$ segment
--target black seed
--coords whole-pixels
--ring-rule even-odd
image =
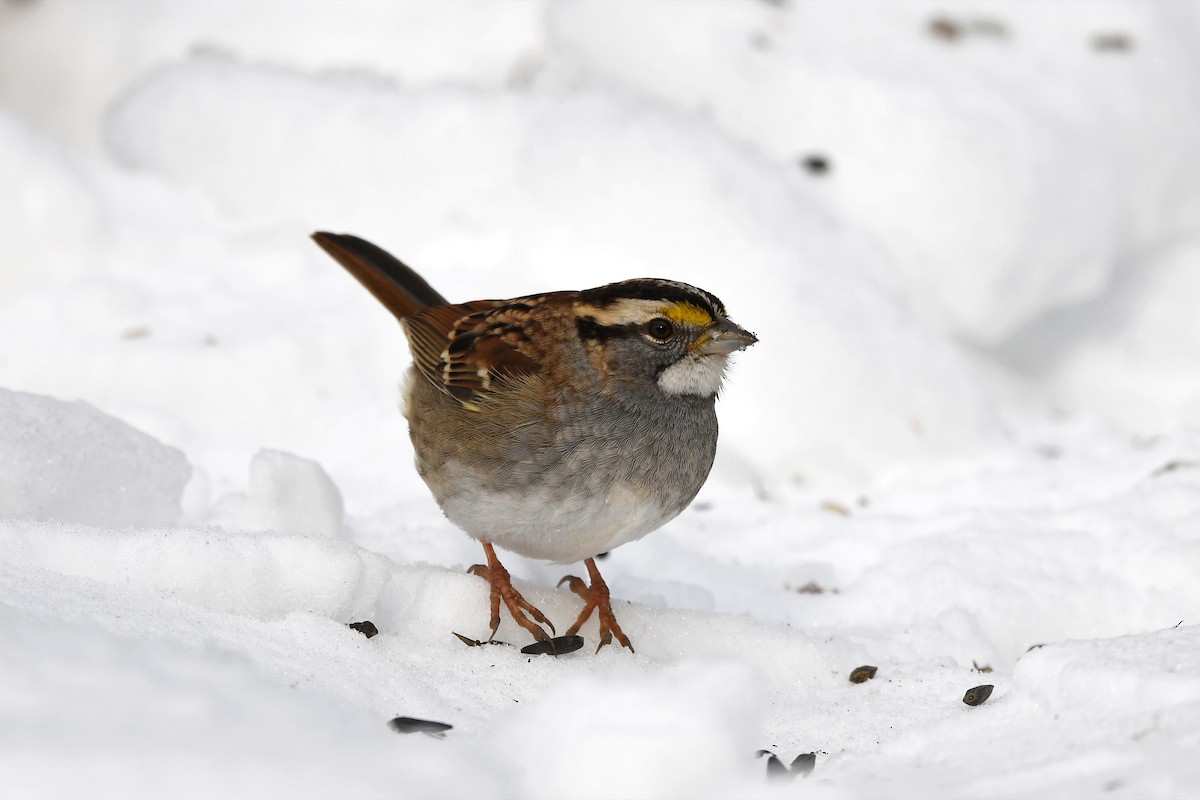
[[[582,648],[584,644],[583,637],[576,635],[555,637],[550,639],[533,643],[522,648],[521,653],[529,655],[560,655],[576,651]]]
[[[810,174],[817,175],[826,175],[830,170],[831,166],[827,157],[819,155],[813,154],[802,158],[800,163]]]
[[[439,737],[444,736],[445,732],[451,730],[453,726],[445,723],[403,716],[391,719],[387,725],[396,732],[405,734],[416,733],[424,733]]]
[[[858,684],[863,683],[875,677],[878,669],[876,666],[865,665],[856,668],[851,672],[849,678],[850,682]]]
[[[360,622],[350,623],[349,622],[348,627],[361,633],[367,638],[371,638],[379,633],[378,629],[370,620]]]
[[[790,765],[790,769],[793,774],[807,774],[813,771],[816,761],[816,752],[811,752],[798,755]]]
[[[967,691],[963,697],[963,702],[970,706],[978,706],[985,702],[990,696],[994,688],[994,685],[982,685],[971,688]]]

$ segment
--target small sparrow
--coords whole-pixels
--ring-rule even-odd
[[[675,517],[692,501],[711,471],[718,433],[715,405],[730,354],[756,343],[756,337],[727,319],[724,305],[713,294],[681,282],[641,277],[582,291],[561,291],[508,299],[450,303],[414,271],[379,247],[354,236],[319,232],[312,237],[400,321],[414,358],[404,389],[405,408],[418,471],[448,519],[482,544],[487,561],[469,570],[489,581],[492,638],[500,624],[500,603],[536,640],[549,642],[554,625],[515,589],[493,546],[531,557],[559,562],[584,561],[590,582],[569,575],[562,580],[585,604],[566,636],[575,635],[594,612],[599,618],[599,649],[614,639],[633,651],[612,610],[610,594],[593,557],[648,534]]]

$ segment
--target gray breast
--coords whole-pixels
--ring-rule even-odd
[[[408,414],[420,472],[449,519],[474,537],[531,557],[568,561],[589,557],[651,532],[681,512],[700,490],[711,468],[717,437],[714,398],[660,395],[648,397],[599,394],[558,406],[552,416],[499,419],[477,412],[460,411],[445,403],[444,394],[429,386],[412,385],[408,394]],[[446,414],[466,413],[475,419],[459,419],[453,426],[461,432],[465,423],[472,433],[447,444]]]

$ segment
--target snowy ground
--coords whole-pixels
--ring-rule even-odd
[[[0,677],[0,797],[1200,797],[1200,315],[1200,3],[650,2],[165,3],[10,1],[0,4]],[[723,438],[712,478],[692,507],[667,527],[601,562],[637,652],[589,648],[560,658],[523,656],[515,647],[466,647],[451,635],[486,636],[486,586],[464,570],[483,553],[444,520],[415,473],[397,397],[407,349],[392,319],[306,238],[316,228],[359,233],[402,256],[452,299],[506,296],[655,274],[709,288],[763,341],[740,356],[719,406]],[[564,625],[579,601],[554,583],[578,568],[507,557],[526,597]],[[769,779],[765,748],[784,761],[815,752],[810,775]],[[396,715],[453,724],[443,739],[388,729]],[[996,687],[983,705],[965,706],[962,695],[981,683]],[[381,631],[371,639],[346,626],[364,619]],[[876,665],[874,679],[854,685],[851,670]],[[508,620],[499,638],[527,643]]]

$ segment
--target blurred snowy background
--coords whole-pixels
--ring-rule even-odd
[[[1194,797],[1200,778],[1200,327],[1200,4],[1189,2],[537,2],[72,2],[0,0],[0,659],[0,796],[739,797]],[[531,659],[505,647],[464,648],[450,633],[486,634],[486,586],[464,572],[481,551],[443,519],[416,475],[397,399],[408,350],[392,318],[307,239],[317,229],[356,233],[398,254],[452,300],[511,296],[648,275],[676,278],[713,290],[762,343],[740,356],[719,406],[723,438],[712,478],[692,508],[660,532],[612,554],[603,567],[637,650]],[[557,621],[573,619],[577,598],[552,586],[571,568],[508,557],[526,595]],[[757,749],[818,755],[811,776],[768,782]],[[384,722],[400,714],[453,723],[445,739],[393,734]],[[997,687],[977,709],[960,702],[970,686]],[[345,625],[365,618],[382,632],[369,640]],[[850,684],[851,669],[878,665],[874,681]],[[525,643],[507,621],[500,638]]]

